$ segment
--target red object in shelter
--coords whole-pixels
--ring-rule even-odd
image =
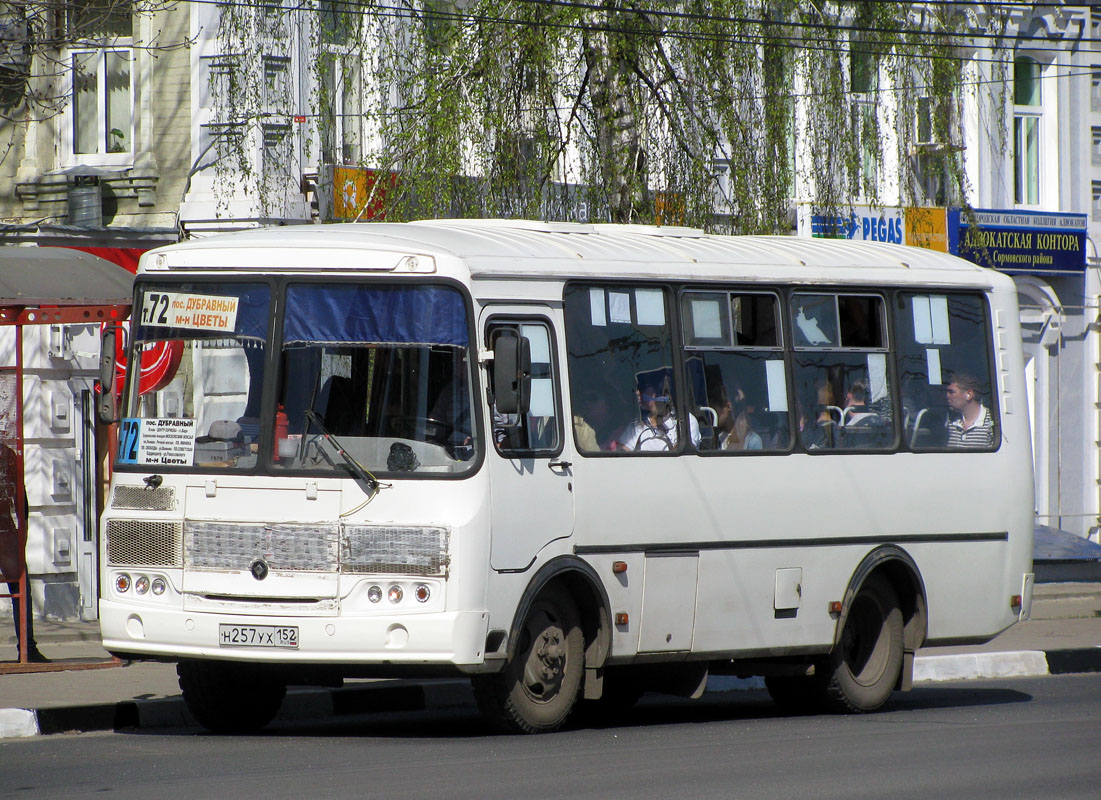
[[[182,358],[184,343],[178,340],[153,343],[143,346],[140,359],[139,394],[143,395],[160,389],[167,385],[175,375]],[[124,321],[121,325],[125,335],[116,337],[116,387],[120,392],[125,379],[128,367],[127,350],[129,335],[129,324]]]

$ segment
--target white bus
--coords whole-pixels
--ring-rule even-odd
[[[171,368],[154,387],[129,380],[122,394],[117,462],[102,526],[102,638],[119,657],[176,660],[184,699],[199,722],[214,730],[258,729],[276,715],[287,686],[382,676],[470,676],[481,711],[501,730],[535,732],[558,729],[577,706],[612,709],[653,690],[698,695],[710,674],[761,675],[778,704],[867,712],[909,686],[918,647],[985,642],[1028,614],[1031,602],[1033,490],[1016,293],[1008,277],[944,254],[900,246],[776,237],[723,237],[685,228],[465,220],[294,227],[230,234],[163,248],[143,255],[136,283],[129,363],[145,348],[173,354]]]

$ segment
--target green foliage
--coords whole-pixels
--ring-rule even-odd
[[[324,1],[308,34],[322,56],[313,60],[315,91],[310,103],[326,160],[357,164],[399,176],[386,194],[386,218],[496,216],[648,222],[693,225],[726,232],[789,232],[792,198],[811,199],[816,211],[838,213],[852,201],[879,203],[885,187],[895,187],[903,203],[961,202],[967,189],[958,151],[963,94],[973,80],[961,51],[971,32],[1005,30],[999,5],[787,0],[590,0],[584,3],[523,0]],[[256,7],[225,6],[224,51],[247,54],[256,48]],[[234,111],[256,121],[265,113],[255,81],[242,70],[235,85]],[[919,113],[928,113],[927,142],[919,143]],[[257,177],[244,162],[234,179]],[[363,59],[359,73],[348,66]]]

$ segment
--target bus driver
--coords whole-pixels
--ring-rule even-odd
[[[670,451],[675,449],[678,441],[678,427],[667,379],[660,375],[641,375],[636,392],[639,404],[639,418],[628,424],[616,443],[616,450],[633,451]],[[698,424],[693,416],[688,415],[692,445],[698,446],[701,438]]]

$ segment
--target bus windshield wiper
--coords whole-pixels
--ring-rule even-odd
[[[328,442],[345,462],[353,475],[364,482],[372,492],[377,492],[381,484],[356,459],[350,455],[337,439],[330,433],[317,414],[311,409],[306,409],[304,413],[308,421],[319,429],[323,438]]]

